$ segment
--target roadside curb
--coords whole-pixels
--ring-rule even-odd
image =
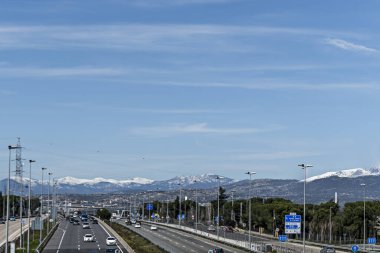
[[[135,253],[135,252],[119,234],[107,224],[103,221],[99,219],[98,220],[101,224],[103,226],[116,237],[116,238],[128,252],[129,253]]]

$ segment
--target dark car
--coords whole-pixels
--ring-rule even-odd
[[[334,248],[331,246],[324,246],[320,251],[320,253],[334,253],[336,252]]]
[[[95,219],[93,219],[92,224],[98,224],[98,221]]]
[[[79,221],[78,220],[74,220],[73,223],[73,225],[79,225]]]
[[[105,252],[108,253],[119,253],[120,252],[119,249],[115,248],[107,248]]]
[[[222,248],[218,248],[216,249],[215,249],[211,252],[216,253],[224,253],[224,250]]]
[[[5,224],[5,219],[1,218],[0,219],[0,224]]]

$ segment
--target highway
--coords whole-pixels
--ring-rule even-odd
[[[175,253],[190,252],[208,252],[208,250],[218,248],[223,248],[226,253],[237,253],[248,252],[243,250],[235,248],[200,237],[187,233],[175,229],[158,226],[158,230],[154,231],[150,229],[150,225],[146,224],[142,224],[141,228],[136,228],[131,225],[126,226],[124,221],[119,221],[118,223],[129,228],[147,239],[153,243],[160,246],[164,249],[169,252]]]
[[[104,252],[108,249],[117,248],[122,252],[127,253],[127,251],[119,244],[116,246],[106,246],[106,239],[108,236],[112,236],[102,225],[98,224],[93,224],[90,221],[90,229],[82,229],[82,222],[80,222],[80,225],[74,225],[67,220],[63,220],[54,234],[45,247],[43,253],[53,253],[88,252]],[[92,234],[96,237],[94,242],[84,242],[83,238],[85,234]]]
[[[19,237],[20,233],[20,220],[18,219],[15,221],[9,221],[9,240],[10,242]],[[1,230],[0,237],[0,247],[5,244],[6,240],[6,224],[0,224],[0,232]],[[28,222],[27,218],[24,218],[25,222],[25,224],[23,227],[23,231],[26,231],[28,227]],[[32,221],[34,218],[31,219],[31,220]]]

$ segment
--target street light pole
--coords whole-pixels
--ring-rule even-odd
[[[195,187],[195,193],[196,197],[195,195],[196,199],[195,204],[196,204],[195,213],[195,218],[196,232],[198,229],[197,230],[198,224],[198,198],[197,191],[197,187]],[[194,183],[197,183],[196,179],[195,181],[194,179]]]
[[[28,225],[27,242],[27,253],[31,252],[30,251],[30,232],[31,226],[30,222],[31,210],[31,171],[32,163],[36,161],[34,160],[29,160],[30,165],[29,172],[29,187],[28,210]]]
[[[313,167],[313,165],[301,164],[297,165],[300,166],[304,171],[304,202],[303,219],[303,253],[305,253],[305,238],[306,220],[306,182],[307,168],[309,168]]]
[[[330,207],[330,211],[329,222],[329,244],[331,244],[332,240],[332,207]]]
[[[19,147],[17,146],[13,146],[9,145],[8,147],[9,151],[9,165],[8,170],[7,189],[7,200],[6,219],[6,238],[5,253],[8,253],[8,249],[9,233],[9,219],[10,193],[10,182],[11,164],[11,151],[12,149],[16,149]]]
[[[364,191],[364,195],[363,204],[364,205],[363,218],[363,247],[364,251],[366,247],[366,208],[365,210],[366,206],[366,185],[367,184],[363,183],[359,185],[363,186]]]
[[[48,172],[48,204],[47,202],[48,206],[48,213],[47,228],[47,234],[49,234],[50,216],[51,211],[50,210],[50,183],[51,175],[53,174],[52,172]]]
[[[255,172],[247,172],[244,174],[248,174],[250,179],[249,184],[249,249],[251,252],[251,222],[252,224],[251,219],[251,193],[252,179],[252,175],[254,175],[257,173]]]
[[[180,186],[180,190],[179,205],[179,226],[181,226],[181,206],[182,192],[182,188],[180,182],[178,185]]]
[[[220,179],[223,179],[223,177],[219,176],[217,176],[218,182],[217,199],[217,237],[219,241],[219,228],[220,218],[219,207],[220,195],[219,197],[220,193]]]
[[[44,227],[43,224],[43,217],[42,219],[43,211],[43,184],[44,174],[44,170],[47,170],[47,168],[41,168],[42,179],[41,184],[41,193],[40,210],[40,236],[39,241],[40,245],[42,242],[42,231]]]
[[[233,190],[231,192],[232,203],[231,208],[231,221],[235,221],[234,208],[234,193],[237,191]]]

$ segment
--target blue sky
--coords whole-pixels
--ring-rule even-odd
[[[379,72],[380,62],[378,1],[267,1],[244,0],[122,0],[84,1],[3,1],[0,11],[0,143],[3,147],[0,151],[1,177],[7,177],[8,155],[7,145],[16,143],[16,137],[21,137],[24,159],[36,159],[34,178],[40,176],[40,167],[49,167],[56,177],[71,176],[83,178],[102,177],[120,179],[143,177],[154,179],[165,179],[180,175],[195,175],[205,173],[215,173],[238,179],[246,178],[243,172],[255,170],[258,178],[302,178],[303,174],[296,164],[303,162],[315,164],[309,175],[349,168],[379,166],[380,138],[378,133],[380,100]]]

